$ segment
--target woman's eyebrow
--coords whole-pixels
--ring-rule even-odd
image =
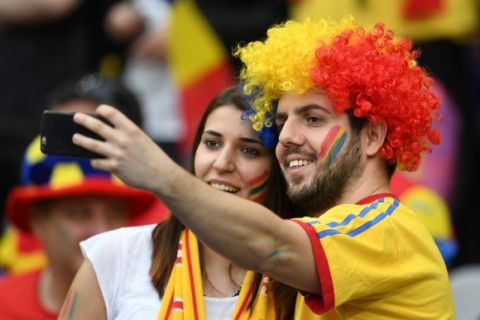
[[[241,137],[240,140],[248,143],[252,143],[259,144],[263,146],[262,142],[260,140],[253,138],[245,137]]]
[[[209,134],[217,137],[221,137],[224,136],[220,133],[216,131],[209,129],[206,130],[202,133],[205,134]]]

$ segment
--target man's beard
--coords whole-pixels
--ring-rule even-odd
[[[306,177],[299,177],[299,179],[292,179],[288,181],[288,196],[293,202],[308,213],[317,215],[321,214],[338,203],[344,193],[349,182],[358,177],[362,170],[360,147],[358,136],[353,136],[351,141],[346,147],[347,150],[345,154],[339,156],[330,163],[324,161],[317,166],[317,170],[311,182],[303,186],[299,186]],[[319,158],[315,155],[314,161]]]

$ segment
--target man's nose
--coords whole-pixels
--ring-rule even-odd
[[[92,218],[89,224],[88,228],[88,232],[92,235],[118,228],[124,226],[126,223],[126,219],[124,215],[120,215],[113,214],[109,212],[96,212]]]
[[[281,130],[279,134],[279,143],[283,145],[284,147],[288,147],[290,145],[302,145],[304,142],[304,137],[301,133],[300,129],[296,121],[291,120],[287,119],[283,125]]]

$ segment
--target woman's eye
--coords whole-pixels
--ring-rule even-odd
[[[257,149],[255,148],[245,147],[241,149],[242,152],[249,155],[256,156],[260,155],[260,151]]]
[[[213,139],[206,139],[205,138],[204,143],[206,147],[211,149],[216,148],[220,146],[220,143],[217,141]]]

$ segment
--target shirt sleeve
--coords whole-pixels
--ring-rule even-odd
[[[405,280],[404,267],[399,258],[402,251],[401,241],[396,233],[393,220],[389,218],[395,211],[398,205],[398,200],[391,198],[383,198],[368,205],[344,205],[338,206],[328,211],[318,218],[307,217],[293,220],[303,228],[309,237],[316,266],[321,289],[321,295],[304,294],[306,303],[313,312],[321,314],[348,301],[384,294]]]
[[[318,279],[320,283],[321,293],[320,295],[305,292],[301,292],[304,297],[304,301],[313,312],[317,314],[322,314],[334,307],[334,294],[332,280],[327,259],[321,243],[318,239],[315,229],[309,224],[299,219],[291,220],[300,225],[307,235],[309,239],[316,266]]]

